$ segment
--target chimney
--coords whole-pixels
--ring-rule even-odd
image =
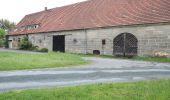
[[[49,10],[47,9],[49,8],[45,7],[45,11]]]

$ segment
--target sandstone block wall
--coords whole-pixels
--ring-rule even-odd
[[[158,51],[162,51],[166,52],[170,54],[170,25],[168,24],[157,24],[153,25],[142,25],[132,26],[116,27],[100,28],[83,30],[67,31],[56,32],[50,33],[40,33],[27,35],[29,36],[29,40],[35,45],[40,47],[41,48],[47,48],[51,51],[52,51],[53,45],[53,36],[58,35],[65,35],[65,48],[66,52],[75,53],[85,53],[83,54],[89,53],[93,53],[93,50],[99,50],[102,56],[103,55],[113,55],[113,41],[116,36],[120,34],[125,32],[130,33],[136,36],[138,40],[138,55],[140,56],[144,56],[153,55],[153,53]],[[9,39],[17,38],[21,38],[24,36],[10,36]],[[102,40],[106,41],[106,45],[102,45]]]

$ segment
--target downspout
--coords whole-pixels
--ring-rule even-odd
[[[88,43],[87,31],[88,30],[84,29],[85,35],[85,54],[89,53],[88,52],[87,48],[88,50],[88,45],[87,41]]]

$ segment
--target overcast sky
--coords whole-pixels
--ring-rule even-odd
[[[25,15],[36,12],[44,10],[44,7],[53,8],[62,6],[71,4],[79,2],[85,1],[87,0],[0,0],[0,19],[3,18],[3,19],[7,19],[14,22],[18,23]]]

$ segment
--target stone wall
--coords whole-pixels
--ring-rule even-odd
[[[9,48],[12,49],[18,49],[19,48],[18,45],[19,41],[25,36],[27,35],[18,35],[16,36],[9,36],[8,39]]]
[[[30,41],[35,45],[39,46],[41,48],[47,48],[51,51],[52,51],[53,41],[53,36],[56,35],[65,35],[65,46],[66,52],[77,53],[93,53],[93,50],[100,50],[102,56],[103,55],[113,55],[113,41],[116,36],[124,32],[131,33],[137,37],[138,41],[138,55],[141,56],[146,56],[151,55],[155,52],[159,51],[163,51],[169,53],[170,55],[170,25],[166,24],[154,24],[150,25],[143,25],[133,26],[115,27],[103,28],[91,29],[83,30],[67,31],[48,33],[44,33],[30,34],[29,37]],[[102,40],[106,40],[106,44],[104,45],[102,45]],[[12,38],[12,36],[9,37]]]

